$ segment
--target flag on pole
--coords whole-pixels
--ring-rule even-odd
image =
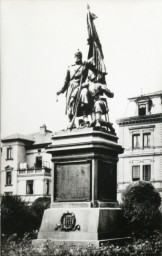
[[[101,76],[104,80],[105,81],[106,69],[104,62],[104,57],[102,49],[102,46],[99,39],[96,28],[94,23],[94,19],[98,18],[97,17],[96,15],[90,12],[90,8],[88,4],[87,6],[87,11],[88,9],[87,16],[87,20],[88,38],[89,50],[88,55],[88,59],[93,58],[93,65],[95,66],[97,74],[97,80],[101,79]],[[105,83],[107,82],[103,82]]]

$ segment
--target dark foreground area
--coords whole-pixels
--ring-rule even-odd
[[[32,245],[32,238],[35,238],[36,234],[37,233],[33,233],[31,238],[31,234],[25,234],[23,238],[18,238],[16,234],[12,235],[13,236],[7,237],[3,236],[1,243],[2,246],[1,253],[2,256],[41,256],[45,255],[52,256],[68,256],[72,255],[77,256],[100,256],[104,255],[113,256],[162,256],[161,244],[162,236],[157,232],[152,236],[148,239],[133,239],[133,241],[126,242],[122,244],[111,244],[103,245],[98,249],[94,248],[91,243],[86,249],[78,248],[73,245],[67,247],[63,246],[57,246],[51,241],[46,242],[43,247],[39,248],[34,248]]]

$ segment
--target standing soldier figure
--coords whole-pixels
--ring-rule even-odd
[[[94,70],[94,69],[93,65],[89,62],[83,62],[82,59],[82,53],[78,50],[75,54],[74,56],[75,60],[75,64],[68,67],[68,68],[63,87],[57,92],[57,96],[58,95],[65,92],[66,90],[66,113],[68,116],[70,122],[71,122],[76,112],[76,107],[77,109],[78,107],[76,116],[83,116],[83,117],[86,123],[87,116],[89,113],[90,109],[88,97],[88,90],[87,88],[82,86],[82,83],[84,83],[87,77],[89,69]],[[78,98],[78,93],[80,94]],[[79,102],[75,102],[78,101],[79,99]]]

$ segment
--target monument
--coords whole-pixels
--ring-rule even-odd
[[[102,47],[94,23],[95,15],[91,13],[88,6],[87,22],[89,39],[88,37],[89,46],[88,61],[82,62],[82,53],[78,50],[75,54],[75,64],[68,68],[64,84],[57,94],[66,93],[66,113],[69,118],[69,124],[66,130],[56,132],[52,138],[52,144],[47,148],[47,152],[52,155],[53,168],[52,175],[52,192],[51,207],[45,211],[40,229],[38,235],[38,239],[33,242],[35,244],[51,239],[57,244],[88,246],[88,244],[92,244],[97,247],[101,244],[110,240],[121,239],[125,236],[122,219],[121,210],[118,205],[116,196],[117,192],[117,168],[118,154],[123,153],[123,148],[118,143],[118,139],[111,123],[109,123],[107,97],[113,97],[113,93],[108,89],[105,78],[106,72]]]

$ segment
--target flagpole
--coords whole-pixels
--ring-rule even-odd
[[[67,127],[71,130],[73,127],[75,120],[75,119],[77,115],[79,103],[81,90],[83,75],[83,71],[82,69],[82,74],[80,82],[79,89],[77,94],[76,101],[75,112],[72,120],[69,127]],[[90,7],[87,3],[88,17],[89,21],[90,19]],[[91,29],[92,31],[92,28]]]

